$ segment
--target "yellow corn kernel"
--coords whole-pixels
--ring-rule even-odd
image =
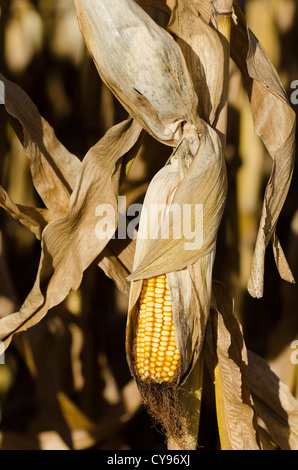
[[[151,380],[159,383],[164,382],[171,382],[177,373],[179,366],[181,357],[175,343],[175,336],[172,311],[170,298],[166,275],[162,275],[148,280],[144,280],[139,303],[139,313],[137,334],[136,341],[136,357],[137,367],[141,380]]]

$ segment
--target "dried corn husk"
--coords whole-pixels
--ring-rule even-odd
[[[13,218],[17,220],[30,230],[40,241],[42,233],[47,224],[54,220],[56,216],[46,209],[40,209],[32,207],[24,206],[19,204],[15,204],[6,191],[0,186],[0,206],[8,212]]]
[[[134,121],[130,119],[112,128],[87,154],[82,163],[58,141],[51,126],[43,119],[29,97],[17,86],[0,75],[5,84],[7,98],[5,105],[7,110],[21,125],[24,147],[30,161],[33,181],[47,208],[52,210],[40,210],[17,205],[11,200],[5,191],[1,189],[1,205],[14,217],[18,219],[41,240],[42,252],[35,284],[19,311],[0,319],[0,338],[7,347],[15,333],[23,331],[39,322],[52,307],[62,302],[71,290],[78,289],[85,269],[98,257],[109,242],[109,238],[98,240],[95,230],[97,221],[95,210],[99,204],[107,202],[114,207],[115,220],[109,220],[117,228],[117,199],[122,160],[127,154],[136,152],[139,147],[142,128]],[[107,254],[103,253],[98,264],[103,264]],[[121,282],[118,277],[116,282],[126,288],[125,283]],[[113,271],[109,269],[111,276]]]
[[[208,366],[214,369],[214,377],[217,417],[221,446],[221,450],[260,450],[257,428],[257,416],[246,376],[248,363],[246,346],[243,339],[241,326],[233,315],[233,301],[227,293],[222,284],[214,281],[212,304],[208,329],[205,355]]]
[[[177,145],[183,134],[183,123],[188,122],[201,132],[201,125],[197,113],[198,100],[181,50],[170,35],[153,21],[134,0],[75,0],[79,24],[87,46],[93,58],[102,79],[132,116],[151,134],[156,138],[169,145]]]
[[[232,24],[231,41],[231,55],[242,73],[250,99],[253,118],[256,132],[262,139],[273,160],[272,172],[265,191],[263,208],[248,286],[248,290],[253,297],[262,297],[264,281],[264,267],[265,251],[270,241],[274,241],[274,254],[277,267],[282,278],[290,282],[295,282],[277,238],[274,235],[279,215],[287,195],[292,177],[294,162],[295,136],[296,119],[295,114],[290,105],[277,73],[268,56],[257,39],[248,28],[243,14],[238,6],[234,6],[236,15]]]
[[[53,129],[40,115],[36,107],[29,97],[19,86],[8,80],[0,73],[0,80],[3,81],[5,88],[5,106],[8,113],[20,123],[22,132],[22,141],[24,148],[26,154],[30,160],[30,166],[33,182],[36,189],[48,209],[58,217],[66,216],[71,193],[75,185],[80,167],[80,161],[75,155],[71,154],[57,138]]]
[[[248,351],[248,358],[247,379],[254,401],[258,415],[262,421],[262,426],[264,426],[274,443],[282,450],[298,450],[298,401],[291,393],[289,387],[282,382],[273,372],[266,361],[252,351]]]

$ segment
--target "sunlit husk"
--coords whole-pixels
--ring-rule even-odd
[[[136,246],[133,274],[128,278],[132,281],[129,303],[127,331],[127,352],[129,364],[134,375],[133,343],[137,328],[138,302],[143,279],[167,273],[173,313],[177,346],[181,356],[180,380],[184,380],[194,364],[202,345],[210,304],[213,266],[217,234],[225,202],[227,187],[225,166],[217,133],[204,123],[205,131],[200,141],[196,142],[199,146],[193,158],[191,149],[196,150],[195,139],[193,135],[185,142],[187,151],[178,151],[172,158],[169,164],[159,171],[152,180],[145,197]],[[191,250],[185,249],[189,239],[185,238],[185,231],[178,231],[178,225],[170,215],[170,209],[176,203],[184,218],[183,204],[202,204],[204,216],[197,221],[193,210],[186,225],[194,227],[197,233],[203,228],[202,247]],[[164,204],[165,208],[159,221],[150,217],[152,204]],[[162,238],[162,228],[169,222],[169,239]],[[187,158],[192,159],[188,169],[182,167]],[[152,233],[156,238],[149,238]]]
[[[97,217],[95,216],[98,205],[108,203],[113,209],[109,214],[107,221],[113,228],[117,228],[117,200],[122,161],[125,155],[131,152],[135,153],[139,147],[140,137],[142,130],[135,120],[129,119],[110,129],[102,139],[93,147],[88,152],[83,161],[78,174],[76,183],[67,205],[63,208],[67,215],[62,218],[55,217],[43,230],[43,225],[47,220],[37,220],[38,211],[27,211],[21,210],[6,199],[6,210],[10,210],[14,215],[22,217],[22,223],[41,236],[41,243],[42,251],[38,271],[33,288],[18,311],[0,320],[0,338],[6,348],[12,339],[13,335],[37,324],[47,313],[49,309],[61,303],[71,291],[79,288],[84,271],[102,252],[108,243],[112,234],[98,238],[96,231]],[[33,171],[42,166],[48,164],[51,171],[52,193],[65,183],[67,172],[64,168],[63,153],[46,153],[48,159],[44,159],[44,149],[40,141],[40,132],[36,132],[36,127],[32,127],[30,120],[23,122],[22,107],[19,115],[15,114],[20,120],[28,140],[26,149],[32,160]],[[51,131],[44,139],[49,147],[54,144],[54,151],[59,143],[54,137]],[[39,180],[40,188],[47,204],[49,195],[47,190],[48,185],[47,178],[44,184]],[[28,215],[35,216],[33,223],[28,219]],[[14,99],[16,99],[19,92],[16,88]],[[27,96],[27,103],[32,104]],[[40,123],[42,118],[38,114]],[[49,124],[45,123],[46,129]],[[37,221],[40,225],[36,227]]]
[[[221,100],[223,91],[224,63],[224,56],[222,43],[219,35],[217,31],[206,23],[203,18],[199,15],[193,3],[186,0],[179,0],[174,7],[167,29],[173,34],[183,53],[189,70],[194,83],[195,90],[198,97],[198,110],[199,116],[211,125],[214,123]],[[210,2],[197,2],[204,8],[204,4]]]
[[[87,46],[93,58],[102,79],[132,116],[151,134],[156,138],[169,145],[176,145],[183,135],[182,124],[187,121],[201,130],[201,125],[197,113],[198,100],[181,50],[170,35],[153,21],[134,0],[75,0],[79,24]]]

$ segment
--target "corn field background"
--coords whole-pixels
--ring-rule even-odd
[[[63,303],[52,309],[40,323],[14,338],[5,355],[5,365],[0,365],[0,449],[133,449],[165,449],[164,439],[157,424],[153,422],[143,405],[138,390],[127,365],[125,349],[125,331],[128,300],[96,264],[86,270],[80,289],[71,293]],[[280,280],[271,250],[267,250],[266,259],[264,297],[258,300],[248,296],[247,285],[260,217],[264,190],[271,171],[271,158],[254,131],[249,103],[243,89],[240,73],[231,61],[229,97],[229,115],[226,152],[229,186],[228,199],[218,238],[217,251],[213,277],[224,284],[235,300],[235,314],[242,324],[247,347],[267,360],[273,370],[298,398],[298,366],[290,360],[293,351],[292,342],[298,338],[298,287]],[[80,33],[72,0],[0,0],[0,71],[26,91],[67,149],[82,159],[88,150],[115,124],[126,118],[127,113],[100,79]],[[288,96],[292,95],[291,83],[298,79],[298,6],[295,0],[245,0],[237,2],[245,13],[249,26],[265,48],[278,72]],[[0,318],[17,310],[33,285],[38,267],[41,245],[28,230],[1,210],[0,215]],[[0,182],[14,201],[29,206],[38,206],[42,204],[32,182],[28,160],[4,109],[0,105]],[[133,166],[120,191],[131,202],[142,202],[149,182],[170,155],[170,150],[147,135],[142,154]],[[277,231],[295,278],[298,279],[298,175],[295,167],[292,183],[277,226]],[[206,450],[219,449],[213,390],[206,373],[198,444]],[[166,20],[164,15],[155,11],[155,20],[164,25]],[[295,112],[298,105],[292,104]]]

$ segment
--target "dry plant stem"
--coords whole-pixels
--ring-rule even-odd
[[[217,27],[219,32],[220,32],[223,45],[224,53],[224,81],[223,92],[219,116],[218,117],[216,128],[222,138],[223,148],[225,148],[226,140],[227,125],[228,113],[228,100],[229,78],[230,45],[231,23],[231,19],[233,3],[233,0],[223,1],[219,0],[214,1],[214,6],[216,14]]]

